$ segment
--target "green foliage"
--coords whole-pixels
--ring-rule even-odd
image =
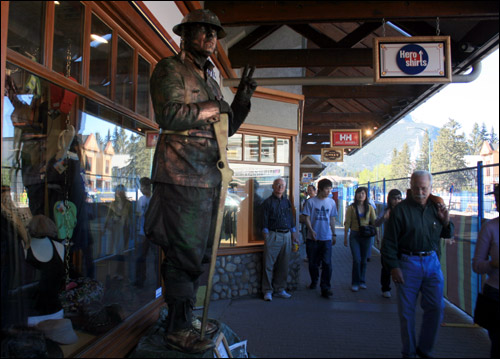
[[[493,126],[492,125],[491,131],[489,135],[489,142],[492,144],[498,144],[499,140],[498,136],[497,135]]]
[[[472,131],[469,137],[468,143],[469,149],[468,154],[473,155],[479,155],[483,142],[489,140],[487,131],[486,130],[484,122],[481,129],[478,124],[479,123],[474,123]]]
[[[405,142],[403,149],[399,153],[396,148],[393,151],[393,156],[391,162],[391,166],[390,179],[405,178],[405,179],[392,182],[394,184],[391,187],[399,189],[402,191],[406,191],[407,187],[407,182],[406,178],[411,175],[411,169],[410,152],[408,144]]]
[[[460,169],[466,167],[464,157],[468,152],[469,148],[464,134],[459,135],[458,131],[461,127],[459,123],[450,118],[440,131],[437,139],[434,143],[431,160],[432,173]],[[467,180],[466,175],[462,172],[444,174],[439,176],[440,181],[434,183],[433,187],[436,189],[448,189],[453,183],[456,189],[459,189],[466,185]]]
[[[430,140],[429,131],[425,129],[421,151],[416,162],[416,166],[415,169],[418,170],[429,170],[429,158]]]

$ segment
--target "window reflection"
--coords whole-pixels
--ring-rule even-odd
[[[89,88],[107,97],[110,97],[111,73],[111,54],[112,30],[93,13],[91,28],[90,59],[89,82]]]
[[[8,26],[7,47],[25,56],[38,63],[42,63],[43,57],[43,42],[45,11],[45,2],[41,1],[13,1],[9,3],[9,19]]]
[[[261,162],[275,162],[275,154],[274,156],[275,148],[275,140],[274,138],[266,137],[261,137]]]
[[[76,95],[66,110],[55,109],[49,100],[53,93],[65,93],[66,90],[7,62],[2,139],[2,274],[2,327],[37,322],[43,315],[55,315],[54,319],[69,318],[78,337],[95,338],[114,328],[123,320],[154,299],[160,286],[159,271],[159,252],[157,246],[145,246],[144,238],[140,235],[138,202],[142,195],[139,179],[150,175],[153,150],[145,147],[144,131],[153,129],[139,126],[135,121],[106,107]],[[24,250],[29,242],[36,243],[38,234],[28,231],[29,224],[37,215],[54,222],[61,229],[46,243],[70,241],[68,263],[54,259],[58,274],[54,277],[33,265],[35,254],[28,261]],[[47,299],[45,285],[55,282],[64,275],[63,289],[57,299]],[[60,213],[69,213],[71,222],[66,222]],[[87,340],[75,346],[75,351],[87,344]],[[44,298],[45,302],[36,301],[36,297]],[[70,131],[70,125],[75,127],[75,132]],[[138,281],[139,275],[147,279]]]
[[[233,136],[229,137],[228,142],[228,149],[227,154],[228,160],[242,160],[242,140],[243,136],[240,134],[234,134]]]
[[[67,76],[68,54],[70,58],[70,73],[69,75],[81,83],[82,69],[82,35],[84,27],[84,7],[80,2],[74,1],[63,1],[55,6],[53,58],[53,70]]]
[[[116,78],[116,93],[115,98],[116,102],[130,109],[133,109],[133,62],[134,50],[122,39],[118,37],[117,69]]]
[[[289,139],[285,139],[277,138],[277,163],[289,163],[290,147],[290,141]]]
[[[253,161],[257,162],[259,159],[259,136],[245,135],[244,138],[245,143],[244,154],[244,160],[247,161]]]
[[[149,83],[150,75],[150,70],[151,66],[143,57],[139,55],[138,58],[138,72],[137,101],[136,112],[146,117],[149,117],[150,105],[150,93],[149,91],[150,87]]]

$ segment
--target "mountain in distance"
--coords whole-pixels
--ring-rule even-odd
[[[372,170],[379,164],[390,164],[394,147],[401,152],[405,142],[409,145],[411,161],[415,161],[419,156],[425,133],[423,130],[428,130],[431,138],[431,145],[437,138],[440,128],[428,124],[415,122],[409,114],[396,124],[388,129],[374,140],[351,156],[344,155],[344,162],[340,163],[331,162],[325,163],[326,167],[322,174],[330,173],[343,176],[351,174],[352,175],[365,169]],[[316,159],[321,160],[320,155]]]

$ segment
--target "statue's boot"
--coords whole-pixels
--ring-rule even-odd
[[[214,333],[219,329],[217,324],[207,321],[205,332],[206,335],[210,335]],[[199,333],[201,333],[201,328],[202,324],[201,321],[197,318],[193,318],[192,321],[192,325],[195,330]]]
[[[214,342],[210,339],[203,338],[201,341],[199,333],[192,328],[184,329],[169,333],[166,336],[167,345],[172,349],[187,353],[201,353],[214,348],[215,346]]]

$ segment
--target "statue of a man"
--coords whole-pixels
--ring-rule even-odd
[[[161,129],[154,157],[152,176],[154,191],[146,214],[145,233],[148,238],[162,247],[165,256],[161,269],[165,285],[164,299],[168,306],[167,329],[166,340],[169,346],[180,351],[192,353],[203,352],[213,347],[213,340],[202,339],[193,325],[192,311],[204,264],[210,261],[221,183],[221,175],[216,165],[219,155],[213,124],[220,120],[220,114],[227,113],[229,118],[229,137],[236,132],[250,111],[250,99],[257,85],[251,76],[253,69],[247,74],[247,68],[243,72],[241,81],[231,106],[224,100],[218,84],[211,76],[213,64],[207,59],[215,52],[217,41],[226,35],[216,15],[208,10],[199,9],[191,12],[172,30],[181,37],[181,51],[178,55],[162,59],[156,66],[151,77],[151,92],[156,121]],[[205,330],[208,335],[215,330],[209,321]]]

